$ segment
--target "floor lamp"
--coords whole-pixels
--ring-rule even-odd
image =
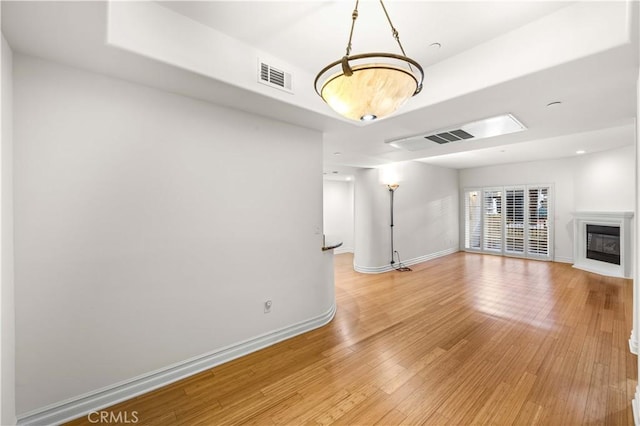
[[[390,225],[391,247],[391,257],[390,264],[391,268],[400,271],[411,271],[411,269],[402,265],[400,261],[399,253],[394,250],[394,195],[395,191],[399,186],[399,184],[395,183],[393,184],[388,184],[387,187],[389,191],[390,195]],[[395,266],[395,254],[398,254],[398,267]]]

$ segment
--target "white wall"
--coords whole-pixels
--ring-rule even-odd
[[[17,353],[17,412],[21,414],[119,382],[325,314],[334,307],[333,277],[327,277],[327,262],[322,250],[322,142],[320,133],[22,55],[14,55],[15,223]],[[272,313],[263,314],[263,301],[273,300]]]
[[[15,424],[15,320],[14,297],[13,210],[13,118],[12,114],[13,102],[13,72],[12,68],[13,56],[11,49],[2,35],[1,58],[1,106],[2,116],[1,120],[2,140],[0,147],[1,170],[0,175],[1,215],[0,234],[1,276],[0,291],[0,316],[1,326],[0,337],[0,424],[5,425]]]
[[[402,165],[402,179],[394,197],[394,249],[398,251],[403,263],[412,264],[443,254],[458,250],[458,185],[457,170],[440,167],[418,162],[407,162]],[[357,173],[355,181],[355,242],[354,263],[355,269],[364,272],[380,272],[387,270],[391,260],[390,213],[390,197],[388,189],[380,183],[378,169],[363,169]]]
[[[343,245],[333,251],[336,253],[353,252],[354,242],[354,185],[352,181],[323,180],[323,187],[324,192],[323,203],[323,208],[324,232],[328,243],[336,241],[342,241]]]
[[[573,219],[572,212],[579,210],[590,211],[635,211],[634,184],[635,175],[634,156],[634,147],[630,145],[618,149],[568,158],[484,167],[460,170],[460,189],[478,187],[529,184],[554,184],[554,213],[555,227],[554,260],[564,262],[573,262]],[[465,223],[460,223],[462,236]]]
[[[633,144],[623,148],[586,155],[575,159],[574,182],[575,196],[574,200],[575,210],[590,211],[635,211],[635,205],[635,153]]]

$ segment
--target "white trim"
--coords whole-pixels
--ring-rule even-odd
[[[636,426],[640,425],[640,411],[639,413],[640,392],[638,387],[637,385],[634,399],[632,401],[632,409],[634,421],[634,423]]]
[[[329,310],[319,316],[222,348],[110,386],[18,416],[18,425],[41,425],[58,424],[78,418],[91,412],[105,408],[140,395],[224,363],[325,325],[333,319],[336,311],[335,300]]]
[[[402,265],[408,266],[424,262],[433,259],[445,256],[460,251],[458,247],[454,247],[437,252],[414,258],[401,261]],[[374,274],[388,272],[395,269],[389,264],[381,266],[374,267],[362,266],[356,265],[354,261],[354,271],[362,273]]]
[[[571,257],[555,256],[553,260],[554,262],[565,263],[573,264],[573,258]]]

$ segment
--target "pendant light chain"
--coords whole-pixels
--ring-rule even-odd
[[[401,51],[404,56],[406,56],[406,54],[402,45],[399,38],[399,34],[397,30],[393,25],[390,17],[383,2],[383,0],[380,0],[380,3],[388,21],[392,31],[392,35],[395,40],[396,40]],[[410,64],[408,64],[410,69],[412,69]]]
[[[354,31],[356,19],[358,18],[358,10],[359,0],[356,0],[354,9],[352,13],[352,23],[348,43],[346,48],[346,52],[345,57],[343,60],[348,58],[351,52],[352,48],[352,39]],[[379,1],[392,31],[392,36],[396,41],[403,55],[406,56],[405,51],[401,43],[397,29],[395,28],[393,24],[386,8],[382,0]],[[409,69],[413,70],[410,63],[409,65],[408,63]]]
[[[355,8],[354,9],[352,13],[352,23],[348,42],[346,50],[346,56],[348,57],[350,54],[352,47],[352,38],[354,30],[356,20],[358,16],[358,8],[359,0],[356,0]]]

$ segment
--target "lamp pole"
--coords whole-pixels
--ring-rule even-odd
[[[399,184],[390,184],[386,186],[389,188],[390,198],[390,225],[391,247],[391,257],[390,264],[393,269],[395,263],[394,256],[394,194],[395,190],[399,187]]]

